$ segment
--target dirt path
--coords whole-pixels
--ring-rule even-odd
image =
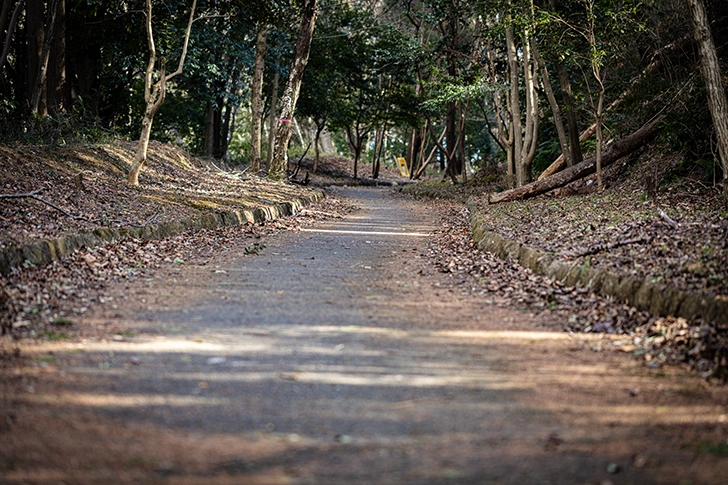
[[[115,338],[40,345],[23,351],[34,360],[14,376],[24,386],[12,409],[7,409],[0,453],[0,483],[321,484],[589,484],[719,484],[728,476],[726,407],[727,392],[674,369],[649,370],[627,356],[590,351],[600,343],[533,327],[526,313],[498,308],[452,289],[420,256],[435,220],[414,203],[375,189],[344,189],[363,209],[346,218],[274,238],[255,255],[243,255],[246,247],[233,248],[228,259],[161,272],[154,278],[114,290],[113,298],[82,322]]]

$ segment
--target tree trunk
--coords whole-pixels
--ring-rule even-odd
[[[320,137],[323,130],[325,126],[325,120],[322,120],[321,123],[316,122],[316,129],[314,145],[315,153],[314,163],[312,172],[315,174],[317,173],[318,167],[320,160]]]
[[[254,73],[251,88],[251,147],[249,165],[249,169],[251,173],[256,174],[261,170],[261,131],[263,119],[263,107],[262,98],[263,78],[265,63],[265,57],[267,34],[267,25],[261,23],[258,28],[256,47],[256,55],[254,67]]]
[[[53,34],[55,30],[55,22],[57,13],[56,0],[51,0],[46,12],[46,0],[28,0],[26,11],[27,21],[28,41],[29,97],[29,102],[31,113],[42,117],[47,115],[46,92],[46,82],[50,57],[50,51]]]
[[[691,11],[696,40],[699,46],[702,71],[708,94],[708,103],[715,129],[723,173],[724,192],[726,203],[728,205],[728,103],[721,74],[721,70],[703,0],[687,0]]]
[[[13,33],[18,21],[24,0],[19,0],[14,9],[8,25],[6,34],[4,40],[2,51],[0,54],[0,73],[1,73],[9,52],[10,45],[13,35]],[[9,7],[11,0],[5,0],[2,8]],[[0,25],[0,34],[1,34],[5,23],[3,19],[2,25]]]
[[[512,148],[513,154],[513,163],[515,171],[515,184],[520,186],[523,179],[522,170],[523,166],[520,158],[523,146],[522,137],[522,130],[519,91],[519,74],[518,61],[513,26],[510,24],[506,26],[506,35],[507,51],[510,80],[510,115],[511,113],[510,125],[514,135]]]
[[[0,9],[0,34],[6,30],[6,25],[10,12],[13,2],[13,0],[3,0],[2,5]]]
[[[372,170],[372,178],[376,180],[379,176],[380,166],[381,153],[384,142],[384,139],[386,127],[383,126],[375,130],[375,143],[373,155]]]
[[[524,33],[523,50],[524,76],[526,92],[526,112],[525,135],[521,155],[522,171],[521,169],[522,179],[518,184],[523,184],[530,183],[532,179],[532,164],[538,142],[538,134],[540,117],[538,107],[539,102],[538,95],[536,91],[538,64],[536,60],[531,54],[531,35],[529,29],[525,29]]]
[[[152,0],[146,0],[146,29],[149,57],[145,75],[145,86],[144,91],[146,107],[144,117],[142,121],[142,128],[134,160],[127,176],[127,182],[133,186],[139,186],[139,175],[143,166],[146,161],[152,126],[154,117],[163,104],[166,94],[166,85],[169,80],[182,73],[187,52],[197,0],[193,0],[182,51],[177,69],[171,74],[166,74],[165,64],[162,65],[158,81],[154,82],[155,67],[157,56],[156,45],[154,39],[152,19]]]
[[[218,149],[218,157],[223,160],[228,160],[227,154],[229,143],[230,130],[232,122],[233,112],[235,108],[230,103],[226,103],[221,114],[221,122]]]
[[[595,74],[599,83],[600,89],[599,89],[596,113],[596,137],[597,139],[595,160],[597,177],[598,189],[600,192],[603,188],[602,173],[602,167],[603,137],[602,130],[604,97],[605,91],[599,70]]]
[[[572,91],[570,79],[568,72],[563,62],[557,61],[557,69],[564,105],[569,130],[571,158],[572,164],[577,164],[581,162],[583,158],[581,147],[577,121],[576,120],[576,107]]]
[[[538,181],[560,171],[567,167],[567,165],[564,157],[560,155],[549,167],[546,168],[538,178]],[[593,124],[579,136],[578,141],[581,142],[585,141],[589,139],[595,134],[597,129],[596,124]],[[580,155],[581,153],[580,149],[579,151]],[[572,154],[573,156],[573,149]]]
[[[276,121],[276,117],[278,101],[279,75],[278,69],[275,70],[271,96],[271,101],[269,121],[269,127],[268,148],[266,160],[266,166],[270,168],[273,157],[274,150],[275,134],[277,125]]]
[[[454,180],[462,172],[460,165],[456,142],[458,138],[457,125],[457,103],[454,101],[450,101],[447,106],[446,117],[446,134],[445,138],[446,158],[446,174]]]
[[[572,166],[571,154],[567,139],[566,132],[562,119],[561,110],[555,97],[548,70],[546,65],[541,61],[536,44],[533,48],[534,57],[541,66],[542,74],[542,81],[552,112],[562,154],[567,166]]]
[[[50,48],[49,63],[46,84],[46,94],[47,98],[46,103],[51,113],[56,114],[70,111],[71,107],[71,95],[70,84],[67,79],[66,70],[66,9],[65,0],[58,0],[57,7]]]
[[[316,18],[318,11],[317,0],[304,0],[301,24],[289,76],[288,82],[281,101],[281,107],[274,145],[274,155],[269,170],[268,177],[272,180],[281,180],[285,176],[288,160],[288,145],[291,135],[291,121],[293,117],[303,76],[308,59]]]
[[[214,124],[215,110],[212,102],[208,101],[206,104],[205,117],[204,144],[203,142],[203,156],[212,158],[214,150],[214,142],[215,136],[214,132],[215,128]]]
[[[545,193],[592,174],[596,172],[596,159],[593,157],[566,169],[556,175],[510,190],[493,194],[489,198],[489,203],[496,203],[529,198]],[[606,148],[602,156],[602,163],[605,167],[640,148],[653,139],[659,131],[658,124],[664,117],[660,116],[630,135]]]

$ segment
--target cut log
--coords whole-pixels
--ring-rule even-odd
[[[488,203],[496,203],[529,198],[545,193],[592,174],[596,172],[596,160],[594,156],[582,162],[545,179],[538,180],[529,184],[513,189],[498,193],[490,194]],[[606,148],[602,156],[603,168],[640,148],[652,140],[659,132],[658,125],[664,116],[659,116],[632,134]]]

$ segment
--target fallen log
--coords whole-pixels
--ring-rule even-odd
[[[563,153],[558,156],[556,160],[544,170],[538,178],[539,181],[545,178],[563,170],[566,166],[566,162]],[[579,137],[579,141],[583,142],[591,138],[596,132],[596,124],[593,124],[585,130]]]
[[[551,176],[514,189],[489,195],[489,203],[497,203],[528,198],[545,193],[592,174],[596,172],[596,160],[594,156],[580,163]],[[605,167],[640,148],[653,139],[659,131],[658,126],[664,116],[659,116],[630,135],[606,148],[602,155],[602,166]]]

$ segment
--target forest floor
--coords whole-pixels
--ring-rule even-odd
[[[42,268],[26,267],[2,279],[2,287],[12,311],[12,334],[0,339],[3,347],[0,427],[23,437],[0,460],[0,473],[18,471],[19,483],[49,483],[63,476],[91,476],[78,467],[128,467],[161,480],[189,466],[206,466],[221,452],[220,443],[205,442],[205,456],[191,456],[192,447],[173,458],[147,457],[156,444],[167,447],[174,439],[186,443],[197,439],[194,434],[165,432],[163,443],[141,428],[102,424],[97,415],[57,415],[46,400],[63,381],[68,363],[80,348],[134,341],[139,332],[123,323],[139,308],[148,312],[175,291],[177,278],[192,282],[190,299],[206,279],[223,278],[231,271],[226,262],[263,253],[281,237],[356,216],[360,209],[344,193],[332,190],[324,201],[301,211],[297,216],[255,225],[209,230],[154,241],[134,240],[101,244]],[[636,311],[628,305],[559,284],[475,248],[470,233],[467,209],[445,199],[483,194],[483,183],[452,188],[448,183],[427,183],[426,190],[443,198],[418,204],[434,224],[428,243],[404,248],[396,261],[398,272],[385,278],[388,291],[405,286],[411,298],[433,302],[444,296],[457,298],[457,307],[442,306],[438,322],[453,331],[497,330],[499,326],[564,334],[568,350],[512,348],[522,356],[543,352],[555,370],[571,352],[584,356],[592,363],[567,365],[559,372],[588,372],[601,360],[633,374],[642,361],[645,374],[635,379],[610,370],[608,379],[598,370],[603,387],[590,380],[589,388],[567,389],[558,384],[549,399],[559,400],[558,392],[586,393],[605,429],[629,425],[630,419],[651,419],[680,460],[666,466],[674,457],[656,450],[653,441],[609,464],[610,471],[600,483],[607,483],[615,470],[657,467],[663,479],[640,481],[639,473],[623,483],[669,483],[677,468],[692,462],[692,483],[720,483],[715,474],[725,467],[726,437],[724,389],[699,380],[715,375],[715,364],[701,348],[688,360],[663,356],[685,356],[690,349],[655,341],[656,334],[670,337],[673,343],[691,332],[705,333],[704,322],[671,321]],[[124,144],[113,147],[67,148],[50,151],[33,148],[2,149],[3,193],[27,193],[43,188],[39,195],[80,218],[71,218],[46,204],[26,199],[0,200],[0,237],[6,246],[91,228],[100,221],[117,225],[176,219],[208,210],[224,210],[258,202],[278,201],[308,193],[305,187],[280,184],[187,159],[183,153],[165,146],[157,146],[139,191],[123,184],[123,161],[131,150]],[[574,249],[604,241],[601,230],[621,223],[626,231],[648,231],[657,243],[679,239],[680,256],[671,256],[671,248],[642,256],[664,278],[666,269],[682,267],[677,283],[724,295],[726,241],[716,235],[710,252],[698,224],[710,238],[727,225],[716,190],[696,184],[662,187],[656,199],[644,198],[640,185],[612,175],[608,192],[542,198],[491,211],[493,227],[536,246],[541,231],[544,247]],[[130,448],[112,466],[83,446],[77,464],[67,460],[74,440],[48,442],[48,455],[39,454],[39,442],[33,441],[47,429],[98,440],[103,429],[121,433]],[[600,400],[612,401],[615,392],[624,392],[627,400],[647,413],[641,417],[627,413],[609,420]],[[564,437],[582,432],[539,429],[533,439],[548,453],[560,449]],[[346,180],[346,159],[331,159],[320,168],[338,185]],[[620,253],[611,260],[607,252],[594,264],[627,266],[631,257]],[[665,225],[653,212],[660,206],[680,223],[679,231]],[[262,440],[272,450],[286,447],[284,436]],[[570,451],[583,454],[597,434],[575,444]],[[366,301],[402,303],[394,296],[368,295]],[[604,205],[610,208],[601,219],[585,224],[593,215],[581,210],[603,210]],[[132,354],[120,365],[128,371],[142,362]],[[233,462],[216,470],[241,472],[247,465]],[[391,169],[384,178],[385,183],[406,183]],[[601,452],[614,454],[620,445],[606,440]],[[404,399],[407,408],[439,398]],[[702,264],[703,270],[684,276],[691,262]],[[45,477],[22,474],[34,467],[49,473]],[[538,221],[539,210],[552,217],[552,226]],[[113,352],[92,365],[113,365]],[[458,469],[446,466],[441,472],[457,477]],[[75,470],[69,475],[50,471],[55,467]],[[674,417],[664,422],[648,409]],[[338,443],[352,439],[347,433],[334,436]],[[298,377],[284,373],[281,380],[295,383]],[[693,368],[692,377],[680,364],[686,362]],[[77,432],[87,423],[90,429],[86,435]],[[149,285],[165,288],[158,296]],[[208,382],[201,379],[199,389],[205,390]],[[411,318],[411,307],[400,317]],[[103,452],[118,452],[118,444]],[[472,318],[489,324],[467,323]],[[635,450],[646,443],[636,439]],[[74,180],[82,172],[81,187]],[[520,377],[531,382],[536,376]]]
[[[556,191],[532,199],[488,205],[488,194],[499,189],[500,177],[496,174],[479,173],[466,184],[454,186],[447,180],[433,180],[407,188],[409,192],[429,197],[471,202],[477,207],[485,229],[578,267],[589,267],[665,285],[687,292],[696,292],[715,298],[728,299],[728,213],[722,194],[722,187],[705,180],[703,173],[686,173],[680,156],[660,148],[654,148],[638,158],[612,165],[604,173],[604,191],[596,191],[596,176],[585,178]],[[661,318],[637,310],[624,303],[610,301],[602,308],[594,295],[581,289],[582,297],[593,304],[577,311],[565,304],[572,300],[571,289],[563,294],[514,293],[531,308],[546,307],[570,312],[563,324],[564,330],[576,332],[602,332],[632,336],[634,341],[624,348],[642,356],[651,366],[667,362],[687,364],[702,374],[724,380],[728,375],[728,328],[724,325],[712,325],[699,319]]]

